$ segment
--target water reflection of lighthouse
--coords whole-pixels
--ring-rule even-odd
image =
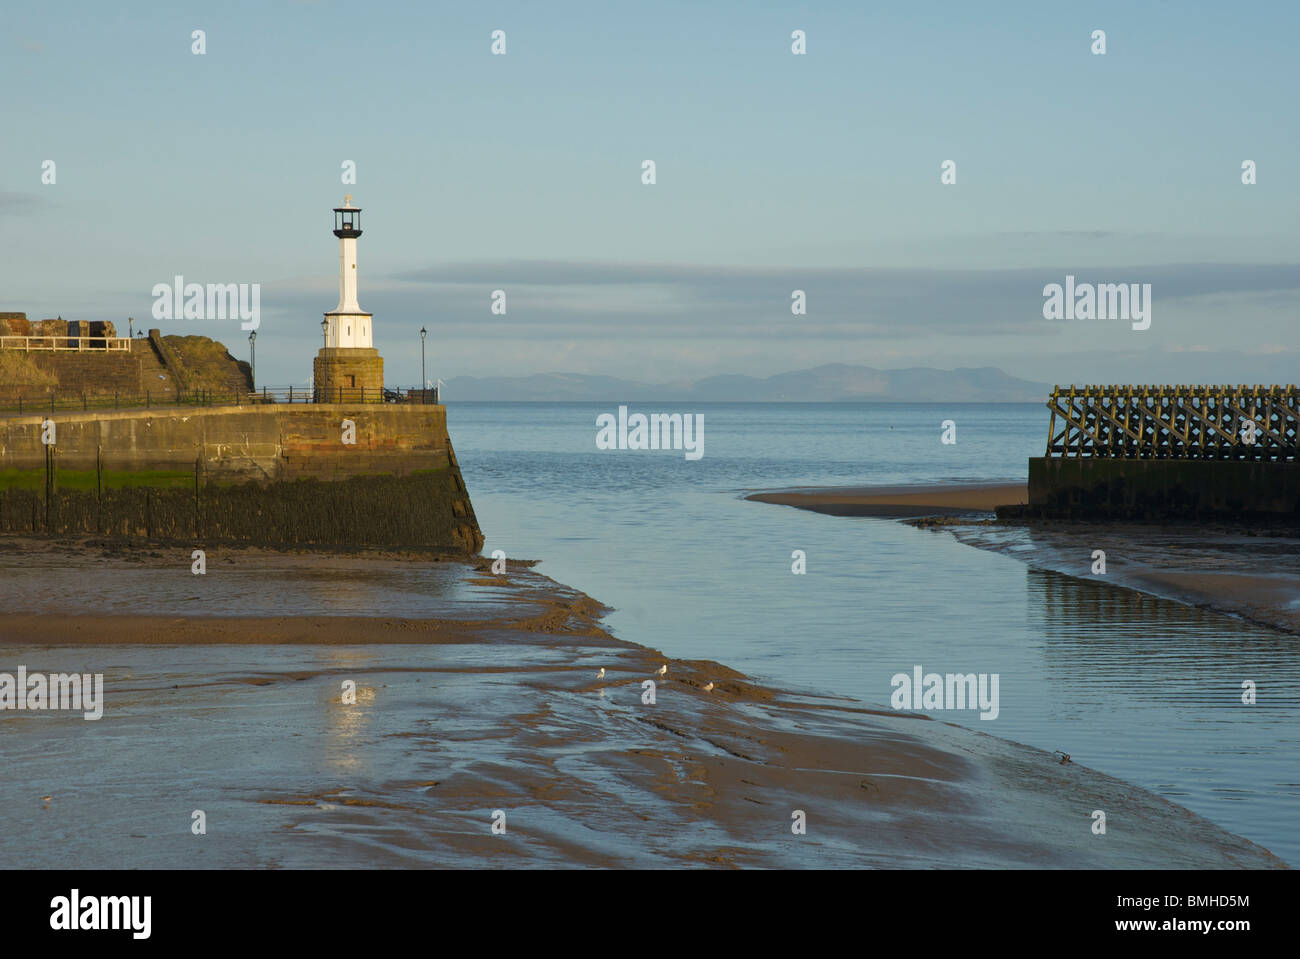
[[[366,650],[326,647],[322,652],[328,686],[329,699],[325,714],[325,758],[328,766],[337,771],[354,771],[364,766],[369,752],[370,734],[376,699],[376,685],[370,677],[370,669],[374,661],[373,655]]]

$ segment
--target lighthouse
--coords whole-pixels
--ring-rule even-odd
[[[347,195],[343,206],[334,209],[334,234],[339,240],[339,301],[335,309],[324,314],[322,325],[324,343],[315,360],[314,369],[316,395],[319,402],[383,402],[383,361],[372,344],[373,315],[362,310],[358,302],[357,242],[362,233],[360,219],[361,209],[352,204],[352,196]]]

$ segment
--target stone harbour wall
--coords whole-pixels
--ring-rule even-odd
[[[275,404],[228,407],[55,414],[0,418],[0,532],[35,534],[97,533],[102,535],[300,545],[399,546],[477,553],[484,542],[447,433],[445,406],[356,404]],[[47,418],[54,426],[54,444],[41,441]]]

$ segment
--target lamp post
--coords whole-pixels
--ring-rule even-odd
[[[255,351],[255,344],[256,332],[252,331],[249,336],[250,350],[250,363],[253,385],[255,390],[256,378]]]
[[[425,370],[425,340],[427,335],[427,331],[423,326],[420,330],[421,342],[421,389],[422,403],[427,401]]]
[[[325,351],[327,348],[328,318],[323,318],[320,324],[322,332],[322,352],[321,356],[322,374],[326,368]],[[316,402],[327,402],[326,398],[324,394],[324,387],[319,383],[314,383],[314,394]],[[326,377],[326,387],[330,381]]]

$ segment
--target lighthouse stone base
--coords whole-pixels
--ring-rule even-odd
[[[376,348],[326,347],[319,350],[313,364],[315,392],[318,402],[383,402],[383,360]]]

